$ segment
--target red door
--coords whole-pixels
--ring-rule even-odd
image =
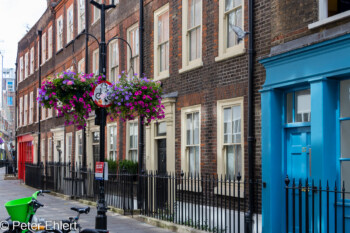
[[[18,149],[19,147],[18,156],[18,178],[24,180],[25,180],[25,163],[32,163],[33,161],[33,137],[30,135],[26,135],[24,136],[20,136],[18,139]]]

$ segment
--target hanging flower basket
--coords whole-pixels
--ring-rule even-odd
[[[79,130],[86,125],[86,120],[91,112],[97,108],[90,96],[91,90],[102,77],[95,78],[93,74],[77,74],[70,72],[65,72],[52,79],[43,82],[40,90],[39,88],[39,96],[37,99],[38,103],[45,108],[52,108],[58,111],[58,116],[64,116],[66,120],[66,125],[77,124]]]
[[[111,97],[112,101],[111,105],[107,109],[108,113],[114,117],[119,116],[123,120],[131,120],[138,116],[144,117],[145,124],[149,124],[153,120],[162,119],[165,117],[163,112],[164,107],[161,103],[162,88],[160,82],[147,79],[146,77],[142,78],[139,78],[135,76],[129,77],[123,72],[119,77],[119,82],[113,84],[111,91],[107,94]]]
[[[79,130],[86,125],[86,120],[91,112],[99,108],[92,99],[94,87],[102,80],[102,76],[94,77],[94,74],[76,74],[72,72],[64,72],[56,77],[47,81],[43,81],[37,100],[42,107],[47,108],[52,108],[58,111],[58,116],[64,116],[66,120],[66,125],[76,124]],[[118,82],[112,84],[107,93],[108,98],[112,100],[110,105],[108,105],[107,110],[108,114],[112,117],[121,117],[122,120],[133,120],[136,116],[140,116],[146,121],[142,123],[149,124],[152,120],[164,118],[164,107],[161,103],[161,96],[162,92],[161,83],[150,80],[145,77],[141,78],[133,76],[128,78],[123,71]]]

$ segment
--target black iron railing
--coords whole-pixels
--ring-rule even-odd
[[[231,179],[227,177],[208,174],[194,175],[181,173],[161,174],[154,172],[145,172],[141,175],[122,172],[110,174],[105,184],[105,199],[108,206],[124,210],[124,214],[133,214],[138,207],[137,198],[137,192],[140,192],[141,200],[141,215],[175,223],[210,232],[234,232],[241,233],[245,232],[245,216],[248,211],[248,182],[243,180],[240,176]],[[98,197],[98,183],[95,179],[93,170],[80,168],[79,164],[46,163],[43,167],[26,163],[26,184],[38,188],[43,188],[68,195],[74,198],[97,201]],[[253,213],[253,222],[254,232],[261,232],[261,181],[253,181],[255,199]],[[139,187],[138,182],[142,183]]]
[[[25,183],[28,185],[37,189],[42,189],[44,188],[43,177],[43,166],[42,164],[36,165],[37,164],[26,163],[25,166]]]
[[[350,192],[345,191],[345,184],[344,182],[339,186],[335,181],[332,186],[328,181],[324,182],[318,181],[317,183],[313,180],[301,180],[295,181],[295,178],[291,182],[288,176],[285,180],[286,216],[286,232],[330,232],[334,233],[343,232],[350,232],[349,217],[349,205],[346,201],[350,196]]]
[[[247,202],[248,200],[248,183],[239,176],[230,180],[227,176],[206,175],[172,174],[160,174],[149,172],[140,176],[140,182],[142,182],[142,196],[144,201],[142,206],[141,213],[143,215],[187,226],[201,230],[213,232],[245,232],[245,226],[244,222],[245,214],[248,210]],[[254,232],[261,232],[261,208],[259,199],[256,197],[253,210],[254,216]],[[255,194],[261,193],[261,181],[254,181],[253,183]]]

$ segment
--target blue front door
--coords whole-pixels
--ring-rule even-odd
[[[295,128],[290,128],[286,129],[286,151],[287,173],[288,176],[291,181],[290,187],[294,184],[297,188],[300,183],[298,182],[302,182],[301,186],[305,187],[305,183],[308,178],[310,184],[311,168],[311,142],[310,127],[297,127]],[[289,215],[288,219],[289,223],[288,232],[306,232],[304,227],[306,226],[306,219],[304,214],[307,203],[311,210],[311,202],[306,202],[306,195],[311,201],[311,191],[304,189],[298,189],[294,190],[290,189],[288,197],[289,201],[288,210]],[[312,223],[312,218],[308,216],[309,223]],[[311,224],[309,224],[309,230],[310,229]]]
[[[287,174],[291,180],[294,179],[298,182],[300,178],[304,181],[311,176],[311,146],[310,127],[298,127],[296,128],[290,128],[286,130],[287,135],[286,139],[287,145],[286,151],[287,163]]]

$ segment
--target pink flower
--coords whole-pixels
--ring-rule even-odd
[[[56,93],[54,92],[52,92],[52,95],[56,95]]]
[[[85,78],[81,77],[80,80],[81,82],[85,82],[87,80]]]
[[[73,85],[73,82],[72,81],[68,81],[67,84],[68,85]]]

